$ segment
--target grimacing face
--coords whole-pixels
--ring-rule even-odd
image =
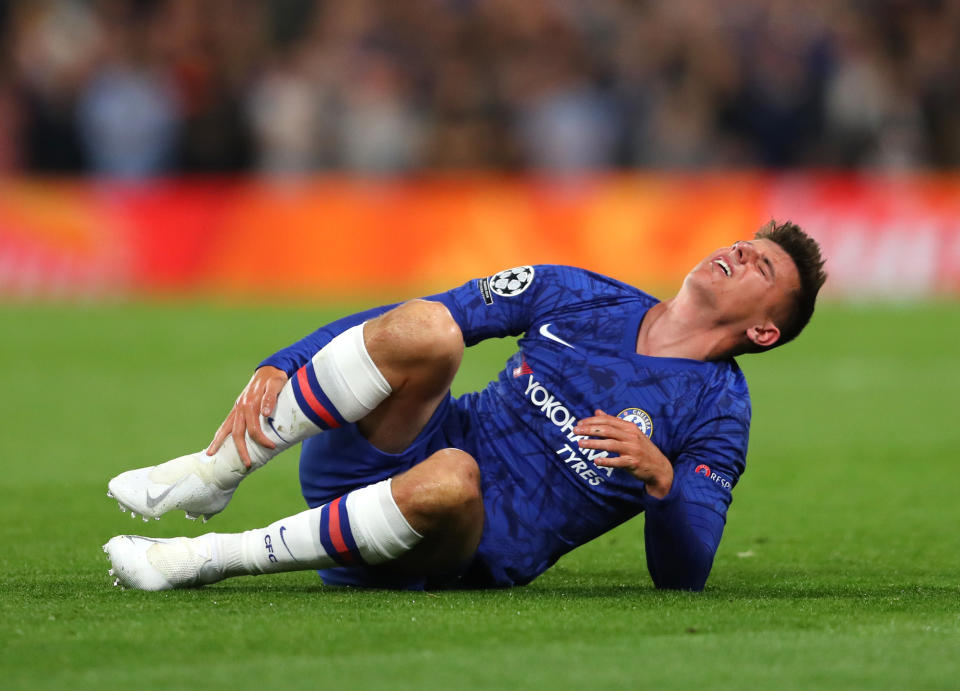
[[[789,312],[793,294],[800,289],[799,273],[792,259],[780,245],[768,238],[736,242],[732,246],[716,250],[696,266],[685,279],[683,288],[693,291],[706,307],[716,312],[718,323],[742,327],[753,341],[761,345],[770,345],[779,338],[779,325]],[[777,331],[758,335],[749,331],[752,327]]]

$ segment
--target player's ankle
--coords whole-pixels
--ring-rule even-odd
[[[206,462],[211,464],[212,474],[217,485],[223,489],[233,489],[249,474],[262,467],[280,453],[294,445],[273,432],[267,436],[275,443],[274,448],[269,448],[256,442],[248,433],[245,438],[247,452],[251,462],[249,468],[245,465],[237,449],[232,437],[227,438],[214,454],[208,455],[205,451],[201,453],[202,459]],[[268,423],[261,418],[264,432],[267,432]]]

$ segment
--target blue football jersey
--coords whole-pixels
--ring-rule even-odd
[[[470,420],[472,450],[478,457],[497,459],[484,468],[485,490],[504,494],[514,505],[527,503],[530,532],[550,541],[550,549],[537,551],[544,564],[521,564],[521,571],[541,572],[565,552],[596,537],[648,507],[673,508],[670,518],[684,525],[669,526],[665,538],[676,546],[679,537],[694,541],[688,546],[711,560],[721,536],[733,488],[744,470],[750,418],[749,394],[741,371],[733,360],[714,362],[643,356],[636,352],[637,331],[645,314],[658,300],[631,286],[578,268],[528,265],[476,280],[435,298],[448,306],[470,345],[486,338],[522,334],[518,350],[495,381],[481,392],[460,397],[458,404]],[[593,460],[607,452],[580,449],[572,429],[578,419],[591,416],[596,408],[633,422],[674,464],[675,478],[671,492],[660,501],[644,493],[643,483],[626,470],[598,467]],[[647,533],[648,542],[662,537]],[[658,561],[648,548],[648,561]],[[673,535],[682,526],[685,534]]]
[[[488,523],[499,520],[510,524],[485,531],[477,555],[488,563],[493,581],[501,585],[529,582],[567,552],[646,510],[645,536],[648,568],[657,586],[702,589],[721,537],[732,490],[744,470],[750,418],[750,401],[745,379],[733,359],[715,362],[646,356],[636,353],[637,333],[644,316],[657,300],[643,291],[601,275],[571,267],[540,265],[513,268],[428,298],[445,304],[460,327],[468,346],[492,337],[520,336],[517,350],[496,379],[481,391],[461,396],[454,402],[463,422],[462,445],[480,464]],[[676,476],[669,494],[660,500],[645,494],[643,483],[626,470],[598,467],[594,461],[607,452],[580,449],[573,428],[578,420],[592,415],[596,408],[634,423],[672,462]],[[390,308],[383,307],[336,322],[264,361],[292,373],[338,332]]]

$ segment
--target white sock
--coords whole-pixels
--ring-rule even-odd
[[[373,565],[395,559],[413,548],[424,537],[409,525],[393,498],[390,479],[351,492],[321,507],[310,509],[275,522],[269,526],[236,534],[210,533],[194,539],[194,548],[200,553],[213,559],[223,578],[236,576],[333,567],[344,565]]]
[[[269,449],[255,442],[247,432],[246,443],[252,466],[249,470],[244,469],[232,439],[228,438],[212,458],[202,454],[204,460],[219,466],[213,473],[222,487],[236,486],[243,476],[261,467],[278,454],[297,443],[324,430],[362,419],[391,394],[392,389],[368,353],[363,338],[363,323],[345,331],[334,338],[292,377],[281,390],[273,416],[269,418],[260,417],[261,430],[276,444],[276,448]]]

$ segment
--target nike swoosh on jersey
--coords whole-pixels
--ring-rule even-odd
[[[180,478],[178,481],[156,496],[151,496],[150,491],[147,489],[146,496],[146,503],[149,508],[153,508],[181,484],[184,478]]]
[[[551,323],[546,323],[540,327],[539,332],[542,336],[561,344],[572,349],[576,349],[573,345],[560,338],[549,331],[549,327],[551,326]]]

